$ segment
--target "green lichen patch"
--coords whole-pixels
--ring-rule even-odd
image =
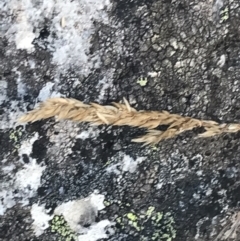
[[[50,226],[51,232],[56,233],[60,236],[60,240],[63,241],[77,241],[77,237],[75,233],[72,230],[61,214],[61,216],[55,215],[51,221],[50,222]]]
[[[125,229],[128,233],[130,230],[136,234],[134,235],[140,235],[140,240],[143,241],[147,240],[160,241],[173,241],[176,236],[176,231],[174,227],[174,220],[170,212],[165,213],[156,211],[155,207],[149,206],[147,210],[143,212],[139,213],[133,211],[129,212],[122,216],[116,219],[117,227],[121,229],[122,233]]]
[[[13,144],[14,151],[16,151],[20,148],[20,144],[22,137],[23,133],[22,132],[22,128],[18,128],[16,129],[12,129],[9,133],[9,138],[10,140]]]
[[[148,81],[147,78],[140,77],[137,81],[138,84],[143,87],[144,85],[145,87]]]
[[[220,10],[220,17],[221,15],[220,23],[222,23],[228,20],[229,18],[229,9],[230,8],[226,7],[224,9],[223,8],[221,12]]]

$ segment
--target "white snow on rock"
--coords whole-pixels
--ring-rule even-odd
[[[52,218],[53,217],[52,215],[48,215],[47,212],[43,206],[39,206],[38,204],[34,204],[31,209],[31,214],[32,218],[34,221],[32,225],[34,232],[37,237],[43,234],[44,230],[48,228],[49,226],[49,222]]]
[[[31,51],[34,50],[34,46],[33,46],[32,42],[36,36],[33,32],[33,28],[31,24],[28,22],[27,15],[23,12],[21,12],[18,17],[17,19],[18,23],[15,25],[16,29],[16,34],[15,38],[16,48],[19,49],[26,49]]]
[[[92,193],[89,197],[82,199],[70,201],[62,204],[55,209],[54,212],[55,215],[63,215],[65,220],[66,220],[72,230],[76,232],[79,240],[90,241],[96,241],[102,238],[106,238],[108,237],[104,229],[114,224],[107,220],[102,220],[95,224],[95,219],[99,211],[105,208],[103,203],[104,199],[104,195],[96,193]],[[79,223],[84,224],[90,224],[90,227],[86,228],[82,227]]]
[[[95,219],[99,210],[101,210],[105,207],[103,203],[104,199],[104,195],[94,194],[96,193],[92,194],[88,197],[84,199],[81,199],[67,202],[62,204],[55,209],[54,212],[55,215],[63,215],[65,219],[68,223],[71,228],[72,229],[76,232],[78,232],[81,227],[79,226],[79,222],[83,223],[84,224],[91,224]]]
[[[38,97],[39,102],[40,101],[44,101],[50,97],[51,96],[52,88],[54,85],[55,84],[51,82],[47,82],[44,87],[40,90]]]
[[[16,122],[18,118],[22,115],[22,111],[20,109],[18,105],[19,105],[19,101],[12,100],[10,103],[10,104],[11,105],[6,108],[4,108],[4,112],[3,115],[0,116],[0,129],[5,129],[14,128],[16,126]]]
[[[145,158],[143,157],[139,157],[135,160],[133,160],[130,156],[126,155],[127,156],[124,156],[122,168],[123,171],[126,172],[134,173],[136,171],[138,164],[145,160]]]
[[[25,96],[26,92],[26,86],[22,81],[21,76],[21,72],[19,72],[17,71],[19,75],[19,76],[16,82],[17,82],[17,89],[18,97],[24,98],[23,97]]]
[[[19,107],[19,101],[11,101],[11,106],[7,108],[5,108],[5,110],[2,116],[0,116],[0,129],[5,129],[14,128],[19,125],[22,125],[22,123],[17,123],[18,118],[27,112],[28,111],[23,111],[22,108],[26,109],[26,107],[25,106]],[[36,100],[36,104],[34,106],[36,109],[40,101],[41,102],[53,97],[64,97],[64,95],[63,95],[58,92],[53,90],[54,83],[50,82],[47,82],[40,91],[38,96]],[[5,88],[6,86],[7,88],[7,83],[4,82],[6,81],[0,81],[0,104],[6,100],[7,100],[7,92]],[[24,96],[25,92],[25,85],[20,77],[19,77],[17,81],[18,91],[18,96],[20,97]],[[1,87],[2,85],[3,87],[2,89]]]
[[[48,215],[47,211],[44,207],[37,204],[34,204],[31,209],[31,216],[34,221],[32,225],[32,229],[33,229],[36,236],[40,236],[49,226],[49,222],[53,217],[55,215],[63,215],[65,220],[66,220],[72,230],[78,234],[78,240],[91,241],[96,241],[102,238],[107,238],[108,236],[106,233],[105,229],[109,227],[114,224],[108,220],[102,220],[96,224],[94,221],[98,211],[103,209],[105,207],[103,203],[104,199],[104,195],[96,193],[92,193],[91,195],[83,199],[75,200],[64,203],[57,207],[54,211],[54,215]],[[83,222],[82,218],[88,219],[90,227],[86,228],[79,226],[79,221]],[[90,218],[89,215],[94,215]]]
[[[100,130],[95,126],[91,126],[86,130],[84,130],[75,137],[76,139],[80,139],[85,140],[89,138],[97,138],[100,132]]]
[[[49,98],[58,97],[65,97],[59,93],[55,91],[53,91],[53,89],[54,83],[50,82],[47,82],[44,86],[40,91],[38,97],[37,96],[38,101],[42,101],[41,102],[45,101]]]
[[[24,141],[19,149],[20,160],[23,164],[22,168],[15,173],[15,166],[3,166],[3,170],[10,170],[7,174],[6,181],[0,181],[0,215],[4,215],[5,211],[9,208],[13,207],[13,206],[18,203],[24,206],[29,204],[29,199],[35,195],[37,190],[41,183],[41,178],[42,174],[46,167],[42,165],[37,164],[36,160],[31,158],[30,155],[32,151],[32,146],[34,142],[38,139],[38,132],[33,137],[28,140]],[[29,163],[24,163],[21,159],[23,154],[28,155],[29,159]]]
[[[37,164],[35,159],[31,159],[30,163],[24,165],[23,169],[17,172],[16,175],[16,185],[19,189],[23,190],[26,189],[28,194],[34,194],[34,193],[40,185],[41,181],[42,172],[45,170],[45,166],[41,166]]]
[[[11,128],[15,125],[16,120],[19,116],[19,112],[18,101],[11,101],[9,106],[6,108],[5,108],[1,106],[2,104],[4,107],[4,102],[7,101],[8,101],[7,90],[7,89],[9,86],[8,82],[4,80],[3,79],[0,83],[0,109],[2,108],[2,112],[4,113],[0,114],[0,129],[4,129]],[[18,93],[18,97],[22,97],[24,92],[25,88],[24,84],[21,81],[21,77],[19,76],[17,80],[16,79]]]
[[[18,151],[20,157],[24,154],[28,155],[29,156],[31,154],[32,150],[32,146],[35,141],[39,138],[39,134],[36,132],[32,138],[31,136],[31,138],[24,141],[22,143]]]
[[[137,170],[138,164],[139,164],[145,160],[145,157],[139,157],[135,160],[131,157],[128,155],[124,155],[121,162],[111,165],[111,164],[105,169],[109,172],[113,172],[117,174],[120,174],[122,172],[128,172],[133,173]]]
[[[8,208],[12,208],[16,203],[14,199],[14,197],[13,190],[8,189],[11,187],[10,182],[9,185],[2,183],[0,185],[0,189],[3,189],[0,192],[0,216],[3,215]]]
[[[99,96],[98,97],[96,101],[100,103],[101,103],[101,102],[104,98],[104,97],[107,93],[107,91],[112,90],[110,91],[114,91],[114,87],[115,88],[113,84],[113,75],[114,71],[112,70],[108,70],[110,71],[106,72],[104,77],[100,80],[99,81],[97,86],[95,87],[100,90]]]
[[[53,217],[53,215],[48,215],[46,209],[42,206],[37,205],[39,204],[34,204],[31,209],[31,214],[32,218],[34,221],[32,225],[32,228],[34,232],[37,237],[44,233],[44,229],[45,231],[49,226],[49,222]],[[107,238],[108,237],[105,231],[106,228],[112,225],[112,223],[108,220],[103,220],[99,222],[92,224],[89,228],[85,228],[80,231],[84,234],[82,234],[78,235],[78,240],[91,241],[96,241],[103,238]],[[66,211],[65,215],[69,216],[70,219],[71,217],[70,213],[69,215],[68,213],[68,209],[71,213],[71,205],[69,205],[69,201],[66,206],[65,204]],[[78,202],[80,201],[75,200],[77,201],[71,201],[71,203]],[[78,213],[78,210],[75,210],[76,213]],[[75,230],[76,232],[79,230]]]
[[[91,61],[87,55],[90,45],[91,36],[94,32],[94,20],[100,21],[107,24],[109,20],[107,13],[107,8],[110,7],[110,0],[74,0],[76,1],[64,0],[60,1],[56,0],[42,0],[38,1],[30,0],[3,0],[0,4],[1,11],[5,13],[6,19],[4,19],[5,33],[6,36],[10,42],[15,43],[17,49],[24,49],[30,52],[34,51],[33,40],[39,37],[41,30],[45,28],[45,18],[50,21],[48,25],[49,36],[46,40],[48,43],[47,47],[52,53],[54,63],[59,66],[59,70],[62,71],[66,68],[73,66],[77,66],[82,74],[87,74],[90,72],[91,68],[98,64],[99,60],[96,56]]]
[[[7,96],[7,89],[8,83],[5,81],[0,81],[0,105],[6,100]]]
[[[35,133],[33,137],[28,140],[24,141],[19,149],[19,153],[20,159],[24,164],[22,169],[18,171],[15,175],[15,187],[23,193],[24,193],[27,199],[22,202],[24,205],[28,204],[28,198],[33,197],[36,193],[37,190],[41,183],[41,178],[42,174],[46,167],[46,166],[41,165],[37,164],[36,160],[30,157],[30,155],[32,152],[32,147],[35,141],[39,138],[39,134]],[[22,156],[23,154],[27,155],[29,159],[29,163],[24,163],[22,160]]]
[[[90,226],[86,232],[86,234],[80,235],[78,236],[78,240],[80,241],[84,240],[85,241],[96,241],[100,239],[104,239],[108,238],[108,236],[105,231],[106,228],[112,225],[112,223],[108,220],[103,220],[99,222]]]

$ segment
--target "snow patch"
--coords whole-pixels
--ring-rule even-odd
[[[111,165],[105,169],[109,172],[113,172],[117,174],[120,174],[122,172],[128,172],[132,173],[136,172],[138,165],[139,164],[145,160],[145,157],[139,157],[135,160],[131,157],[128,155],[124,155],[122,161],[119,163]]]
[[[22,145],[19,149],[19,154],[21,162],[24,163],[23,168],[24,169],[19,170],[15,175],[15,187],[19,189],[23,193],[24,193],[26,197],[30,197],[34,196],[36,191],[40,185],[41,181],[42,172],[45,170],[46,166],[42,166],[37,164],[36,160],[31,158],[30,155],[32,152],[32,147],[34,142],[39,138],[39,134],[36,132],[34,136],[28,140],[23,141]],[[25,164],[22,159],[23,154],[27,155],[29,159],[29,163]],[[28,200],[23,202],[23,203],[27,204]]]
[[[60,1],[56,0],[42,0],[38,1],[24,0],[5,0],[0,5],[1,10],[5,16],[4,23],[6,26],[4,32],[9,41],[15,43],[17,49],[24,49],[30,52],[34,51],[33,41],[36,40],[36,44],[43,47],[47,46],[47,49],[52,52],[53,57],[53,61],[59,68],[60,73],[71,66],[78,66],[78,68],[82,74],[89,74],[92,67],[99,65],[100,59],[97,57],[92,56],[92,60],[89,59],[88,52],[89,52],[91,36],[95,31],[93,22],[96,20],[107,24],[109,21],[107,12],[107,8],[110,7],[110,0],[78,0],[74,1],[64,0]],[[46,42],[43,43],[37,39],[39,37],[41,30],[47,28],[49,35],[44,41]],[[48,26],[46,25],[45,19],[49,19]],[[64,26],[60,23],[64,21]]]
[[[15,41],[17,50],[18,49],[24,49],[28,50],[32,52],[34,49],[34,47],[32,43],[35,37],[36,37],[34,33],[33,34],[33,29],[32,25],[28,22],[27,17],[24,12],[17,18],[19,19],[19,23],[15,26],[16,30],[16,34]]]
[[[16,122],[18,118],[19,118],[22,113],[18,105],[19,105],[19,101],[15,101],[13,99],[10,103],[11,105],[7,108],[9,109],[4,109],[4,114],[1,116],[0,121],[0,129],[8,129],[12,128],[16,126]]]
[[[100,130],[95,127],[92,127],[88,128],[88,130],[85,130],[83,131],[74,138],[79,139],[85,140],[89,138],[96,138],[99,134]]]
[[[26,94],[26,86],[21,80],[21,74],[19,71],[19,76],[17,80],[17,87],[18,97],[23,98]]]
[[[104,199],[104,195],[94,194],[96,193],[92,194],[88,197],[84,199],[81,199],[67,202],[62,204],[55,209],[54,212],[55,215],[63,215],[65,219],[68,223],[71,228],[72,229],[76,232],[79,232],[81,229],[81,225],[80,227],[79,223],[83,225],[87,224],[91,224],[95,221],[95,217],[97,216],[98,211],[103,209],[105,207],[103,203]]]
[[[101,102],[103,100],[107,90],[110,89],[111,85],[112,87],[112,82],[106,77],[104,75],[103,79],[98,82],[97,89],[100,89],[100,92],[98,97],[97,102]]]
[[[103,220],[89,227],[86,234],[77,236],[79,241],[85,240],[83,241],[96,241],[100,239],[104,239],[108,238],[108,236],[105,231],[105,229],[113,224],[108,220]]]
[[[6,185],[3,183],[1,183],[0,187],[2,188],[0,189],[5,188],[4,190],[0,191],[0,215],[4,215],[5,212],[8,208],[12,208],[16,203],[14,199],[14,197],[13,190],[9,190],[8,185]]]
[[[47,82],[43,88],[41,89],[37,98],[38,100],[42,102],[48,99],[49,98],[55,97],[59,97],[63,96],[61,94],[54,91],[52,89],[54,85],[55,84],[51,82]]]
[[[138,164],[145,160],[145,158],[143,157],[139,157],[134,161],[131,157],[126,155],[127,156],[124,156],[122,168],[123,171],[126,172],[134,173],[136,171]]]
[[[13,207],[15,204],[19,203],[23,205],[29,205],[29,199],[35,195],[37,190],[41,183],[41,179],[42,173],[46,167],[41,165],[37,164],[36,160],[31,158],[30,155],[32,152],[32,147],[33,143],[37,140],[39,136],[37,132],[33,137],[28,140],[24,141],[19,149],[19,155],[22,159],[22,154],[28,155],[29,159],[29,163],[26,164],[22,161],[24,164],[22,168],[15,173],[15,166],[11,165],[3,168],[2,170],[5,172],[8,171],[5,179],[9,181],[5,182],[0,182],[0,215],[4,215],[5,211],[9,208]]]
[[[32,138],[31,136],[31,138],[24,141],[22,143],[18,151],[20,157],[22,157],[23,154],[25,154],[29,156],[32,152],[32,148],[33,144],[39,137],[39,135],[37,131]]]
[[[17,123],[17,120],[27,111],[22,111],[22,108],[26,109],[26,107],[22,106],[20,110],[19,105],[19,101],[11,101],[10,104],[11,104],[10,108],[6,109],[0,119],[0,129],[7,129],[14,128],[19,125],[23,125],[21,123]],[[49,98],[56,97],[63,97],[65,96],[56,91],[52,90],[55,83],[49,82],[41,89],[37,98],[37,101],[44,101]],[[6,97],[7,93],[6,89],[7,87],[7,83],[3,83],[6,81],[0,81],[0,104],[4,102],[5,99],[6,101],[7,95]],[[26,93],[26,86],[22,81],[21,77],[20,76],[17,80],[18,94],[19,97],[23,97]],[[37,102],[34,107],[35,109],[38,105],[38,104]],[[1,88],[2,85],[5,88]]]
[[[2,167],[3,174],[4,173],[6,174],[12,171],[16,166],[14,164],[10,164],[10,165]]]
[[[55,209],[54,212],[55,215],[63,215],[65,220],[66,220],[72,230],[79,234],[78,237],[79,240],[92,241],[96,241],[102,238],[106,238],[108,237],[105,231],[106,228],[113,224],[108,220],[103,220],[95,224],[95,219],[99,211],[105,208],[103,203],[104,199],[104,195],[96,193],[92,193],[89,197],[82,199],[67,202],[62,204]],[[83,224],[88,224],[92,225],[88,228],[85,228],[80,225],[85,225]]]
[[[42,206],[37,205],[39,204],[34,204],[31,209],[31,214],[32,218],[34,221],[32,225],[34,232],[37,237],[43,234],[44,230],[48,228],[49,226],[49,222],[52,218],[53,216],[48,215],[44,207]]]
[[[36,191],[40,185],[41,181],[42,172],[44,171],[46,167],[45,166],[41,166],[37,164],[35,159],[32,159],[29,164],[25,164],[22,170],[18,171],[16,174],[16,186],[20,189],[27,189],[27,192],[30,194]]]
[[[101,195],[97,193],[92,193],[89,197],[82,199],[71,201],[64,203],[57,207],[54,211],[54,215],[48,215],[48,211],[42,206],[38,204],[34,204],[31,209],[31,216],[34,221],[32,225],[34,232],[37,237],[44,233],[44,232],[49,226],[49,222],[53,217],[55,215],[63,215],[65,220],[66,220],[72,230],[78,234],[78,240],[91,241],[96,241],[102,238],[108,238],[105,229],[114,224],[108,220],[102,220],[95,224],[95,217],[97,216],[97,212],[105,207],[103,203],[104,199],[104,195]],[[79,223],[84,223],[84,218],[91,226],[87,228],[82,227]]]
[[[0,81],[0,105],[6,100],[7,96],[7,91],[8,83],[5,81]]]
[[[41,89],[37,98],[39,101],[44,101],[50,97],[51,95],[52,88],[54,85],[55,84],[51,82],[47,82],[49,83],[45,83],[47,84]]]

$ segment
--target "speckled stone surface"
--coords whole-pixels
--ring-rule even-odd
[[[160,143],[155,147],[142,147],[138,144],[131,143],[131,139],[142,134],[143,130],[127,127],[93,127],[68,121],[56,122],[52,119],[41,121],[23,126],[11,124],[22,113],[33,108],[40,99],[39,94],[49,83],[53,83],[50,92],[56,92],[64,96],[78,99],[87,103],[91,101],[106,104],[126,98],[135,109],[166,110],[175,113],[222,122],[240,122],[240,5],[238,1],[180,0],[111,0],[107,14],[109,19],[108,23],[94,20],[94,30],[89,39],[90,48],[86,54],[93,63],[87,74],[81,72],[77,63],[61,71],[53,60],[52,53],[47,46],[48,36],[54,36],[50,29],[51,17],[45,19],[38,29],[39,33],[33,42],[34,51],[19,49],[8,38],[7,30],[2,27],[4,35],[0,39],[0,204],[5,205],[13,201],[0,217],[0,241],[40,241],[59,240],[59,236],[48,228],[37,238],[32,229],[31,206],[37,203],[53,214],[53,210],[63,202],[87,197],[97,189],[105,197],[106,207],[97,214],[96,222],[107,219],[115,223],[107,233],[108,238],[98,240],[125,241],[151,240],[178,241],[216,241],[222,230],[221,240],[240,240],[238,233],[234,231],[231,239],[224,235],[234,222],[233,215],[239,212],[240,196],[240,133],[224,135],[205,139],[196,139],[196,131],[184,133],[174,138]],[[44,166],[37,188],[34,192],[16,186],[16,174],[33,160],[37,161],[35,165]],[[23,148],[23,142],[33,140],[29,152]],[[138,81],[140,77],[147,80],[146,85],[142,87]],[[0,9],[0,17],[7,18],[8,13]],[[7,26],[7,21],[0,20],[0,27]],[[8,201],[5,194],[8,190],[12,197]],[[126,162],[130,162],[131,168],[126,168]],[[99,60],[95,62],[96,55]]]

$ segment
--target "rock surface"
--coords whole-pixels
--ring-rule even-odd
[[[141,129],[126,127],[98,127],[66,121],[56,122],[51,119],[23,126],[16,124],[17,118],[25,112],[34,108],[37,103],[53,96],[64,96],[78,99],[87,103],[92,101],[105,104],[126,98],[135,109],[165,110],[175,113],[222,122],[240,122],[239,108],[240,90],[240,46],[240,4],[233,0],[179,0],[73,0],[39,0],[3,0],[0,4],[0,182],[0,239],[5,241],[94,240],[134,240],[193,241],[240,240],[238,232],[240,193],[240,148],[239,133],[219,136],[206,139],[195,139],[196,133],[188,132],[154,146],[141,147],[138,143],[131,143],[131,139],[143,133]],[[62,204],[71,201],[79,203],[92,195],[104,197],[105,208],[95,208],[99,203],[98,199],[81,208],[88,208],[90,217],[80,216],[78,224],[83,228],[73,234],[60,227],[68,224],[55,216],[57,224],[50,221],[55,214],[54,210]],[[87,224],[80,220],[90,220]]]

